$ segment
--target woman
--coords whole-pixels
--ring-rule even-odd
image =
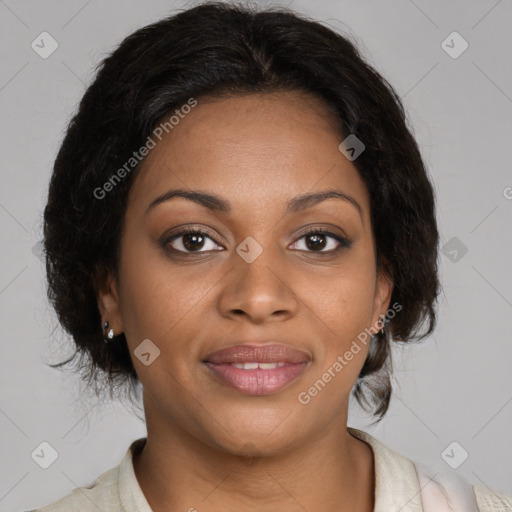
[[[42,511],[187,511],[247,510],[380,512],[434,510],[512,510],[512,500],[481,487],[431,481],[425,471],[362,431],[346,426],[350,392],[380,420],[390,404],[390,343],[424,338],[434,330],[439,283],[437,269],[438,234],[433,190],[416,143],[408,129],[400,100],[386,81],[362,59],[350,41],[322,26],[285,10],[256,11],[240,6],[211,3],[192,8],[133,33],[104,61],[70,125],[55,163],[45,215],[45,242],[50,297],[61,322],[77,344],[76,359],[92,386],[107,382],[111,390],[142,388],[148,436],[133,442],[120,465],[103,474],[91,487],[78,489]]]

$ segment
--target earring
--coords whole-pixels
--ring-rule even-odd
[[[113,328],[109,328],[109,322],[107,321],[105,321],[103,325],[104,335],[104,340],[106,344],[114,338],[114,332]]]
[[[380,320],[379,322],[381,326],[382,324],[382,328],[379,332],[379,334],[384,335],[385,333],[385,329],[386,319],[385,315],[380,315]]]

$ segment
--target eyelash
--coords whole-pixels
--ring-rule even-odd
[[[170,236],[165,238],[162,242],[163,247],[170,250],[175,253],[182,254],[200,254],[208,251],[183,251],[169,247],[170,243],[177,239],[184,236],[193,234],[208,238],[215,242],[218,245],[213,239],[213,237],[207,232],[201,229],[191,227],[187,227]]]
[[[352,243],[352,241],[346,238],[336,234],[324,228],[318,228],[312,227],[303,232],[297,240],[297,242],[305,237],[313,235],[319,235],[331,237],[337,241],[339,245],[334,249],[327,251],[305,251],[308,252],[320,254],[331,254],[339,252],[340,250],[349,248]]]
[[[302,251],[317,254],[333,254],[338,252],[343,249],[351,247],[352,241],[323,228],[313,228],[306,229],[293,244],[295,244],[299,241],[308,236],[317,235],[327,236],[334,239],[338,242],[338,246],[334,249],[326,251]],[[173,234],[162,241],[162,245],[164,248],[168,248],[175,253],[188,254],[200,254],[210,251],[184,251],[170,247],[168,247],[173,241],[187,235],[194,234],[208,238],[218,245],[209,233],[201,229],[191,227],[187,227],[178,232]]]

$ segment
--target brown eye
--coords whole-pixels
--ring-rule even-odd
[[[223,248],[216,244],[212,238],[205,233],[197,230],[195,231],[185,231],[175,234],[163,243],[166,246],[170,246],[174,251],[186,253],[200,252],[204,252],[216,250],[223,250]]]
[[[183,236],[183,240],[182,243],[185,248],[190,251],[195,251],[201,249],[204,245],[205,241],[205,237],[200,234],[188,234]]]
[[[293,249],[307,252],[328,253],[334,253],[341,249],[350,247],[351,241],[333,233],[326,231],[315,229],[317,230],[312,230],[302,235],[291,247]]]
[[[314,251],[319,250],[321,250],[325,248],[327,241],[325,236],[321,234],[311,234],[313,235],[308,235],[305,237],[306,241],[306,246],[310,249]]]

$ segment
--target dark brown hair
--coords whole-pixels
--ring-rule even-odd
[[[343,138],[352,133],[365,144],[365,151],[353,162],[370,193],[372,228],[377,250],[377,263],[392,277],[394,288],[391,303],[401,304],[402,310],[387,323],[385,335],[376,335],[353,391],[360,404],[381,419],[389,406],[391,391],[390,339],[405,342],[431,334],[436,320],[434,305],[440,288],[437,268],[438,240],[433,189],[415,140],[408,127],[402,103],[390,84],[362,58],[351,40],[318,23],[281,7],[262,10],[245,5],[210,2],[193,7],[138,30],[123,40],[119,47],[99,64],[95,78],[86,91],[71,122],[56,158],[44,215],[44,234],[49,298],[63,327],[72,337],[77,348],[73,356],[56,367],[73,362],[89,384],[107,383],[110,390],[137,383],[137,377],[123,333],[110,344],[105,344],[96,297],[97,288],[103,277],[117,268],[121,234],[128,193],[140,163],[102,199],[93,194],[141,147],[160,121],[193,97],[280,91],[301,91],[319,97],[339,119]]]

